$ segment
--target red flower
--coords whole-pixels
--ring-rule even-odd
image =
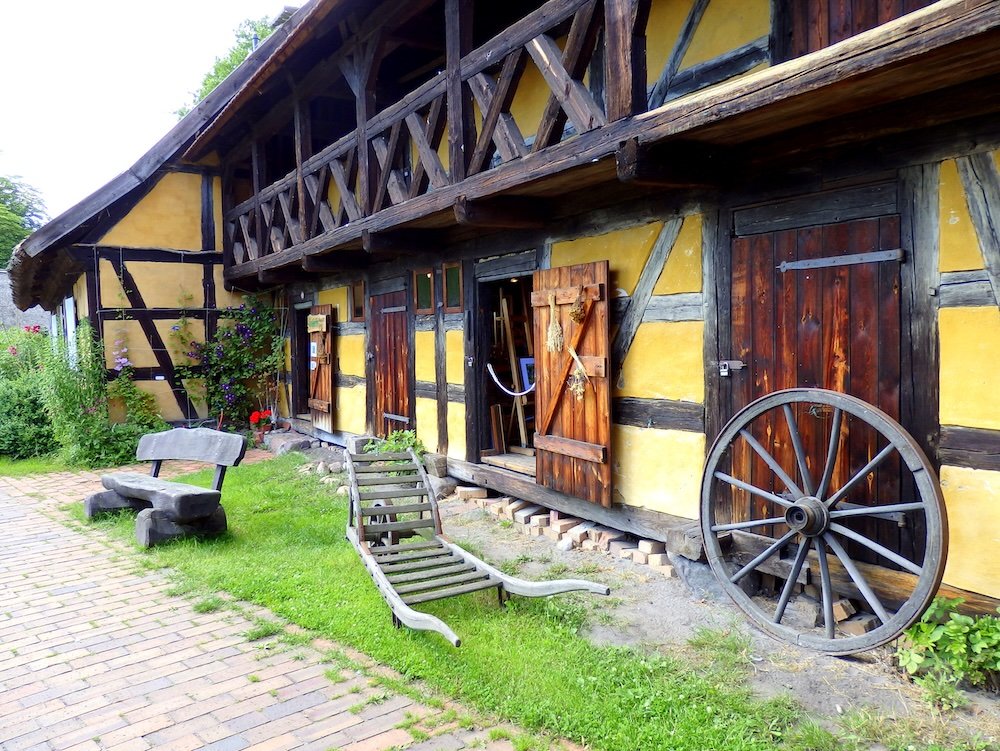
[[[251,413],[250,417],[250,421],[251,425],[257,425],[261,418],[261,413],[255,410],[255,411]]]
[[[261,417],[265,419],[269,419],[270,418],[272,414],[271,410],[267,409],[268,410],[264,410],[261,414]]]

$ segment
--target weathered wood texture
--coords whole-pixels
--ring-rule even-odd
[[[611,504],[610,382],[607,366],[609,351],[608,261],[539,271],[534,273],[532,298],[536,369],[536,417],[534,445],[537,449],[537,472],[540,482],[553,489],[606,506]],[[555,351],[550,351],[550,325],[558,326],[565,343]],[[578,389],[575,393],[567,386],[571,377],[578,380]],[[588,367],[584,357],[591,363],[602,362],[604,368]]]
[[[334,428],[333,376],[336,365],[334,361],[336,351],[333,338],[333,328],[335,312],[332,305],[326,304],[312,307],[309,313],[314,316],[324,316],[327,321],[323,331],[309,332],[309,385],[307,402],[313,426],[324,431],[332,432]]]
[[[403,291],[371,296],[370,332],[374,371],[372,384],[373,400],[372,428],[377,436],[384,437],[391,431],[409,428],[412,420],[411,401],[410,397],[412,362],[407,322],[408,293]]]
[[[939,457],[942,464],[989,470],[1000,471],[1000,431],[993,430],[945,425],[941,429]]]
[[[967,204],[983,255],[985,267],[995,301],[1000,301],[1000,170],[989,153],[979,153],[958,158],[956,162],[965,192]]]

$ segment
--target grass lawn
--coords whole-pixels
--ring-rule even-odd
[[[72,467],[57,455],[51,455],[18,460],[4,456],[0,456],[0,477],[20,477],[45,473],[68,471],[76,468]]]
[[[811,723],[798,723],[798,712],[790,700],[756,700],[745,688],[740,660],[698,664],[682,657],[595,646],[577,634],[589,610],[581,596],[513,600],[501,609],[492,590],[426,605],[427,612],[440,616],[461,636],[464,645],[457,650],[436,634],[392,628],[389,612],[344,534],[347,500],[311,476],[296,472],[300,459],[293,455],[232,470],[225,481],[224,500],[231,532],[214,541],[183,540],[142,554],[147,565],[174,568],[188,586],[206,593],[225,590],[238,598],[258,604],[303,627],[360,650],[412,679],[421,679],[437,692],[535,731],[547,731],[599,749],[705,750],[867,748],[850,744]],[[122,539],[132,539],[133,518],[126,514],[94,523]],[[209,485],[211,472],[191,476],[192,483]],[[75,517],[83,519],[77,503]]]

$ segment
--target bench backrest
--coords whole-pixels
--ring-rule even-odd
[[[242,435],[218,431],[206,428],[176,428],[171,430],[144,435],[139,439],[136,455],[138,460],[153,460],[151,475],[158,476],[161,462],[165,460],[193,460],[217,465],[213,484],[213,488],[220,491],[227,467],[238,465],[245,455],[246,449],[246,441]]]

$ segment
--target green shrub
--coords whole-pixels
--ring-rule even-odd
[[[938,597],[920,619],[907,630],[896,654],[899,664],[921,685],[928,691],[935,703],[954,706],[959,700],[956,692],[949,690],[964,682],[971,686],[1000,690],[1000,618],[993,616],[973,617],[956,612],[963,599],[950,599]]]
[[[23,459],[52,453],[57,447],[50,420],[46,412],[38,373],[33,376],[23,376],[15,380],[0,380],[0,428],[0,454],[17,459]]]
[[[401,453],[413,448],[419,457],[426,453],[426,449],[413,430],[399,430],[390,432],[386,438],[369,441],[363,449],[368,453]]]
[[[0,330],[0,380],[15,380],[29,374],[37,373],[48,355],[51,348],[50,341],[47,333],[36,327],[13,327]]]

